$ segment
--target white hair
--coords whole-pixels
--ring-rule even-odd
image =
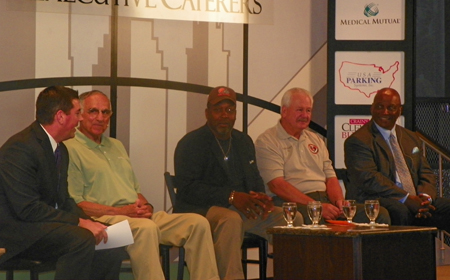
[[[291,104],[291,100],[293,95],[295,94],[308,96],[311,102],[311,107],[313,104],[313,102],[314,100],[311,94],[308,90],[302,88],[296,87],[295,87],[286,91],[283,96],[281,102],[280,113],[283,107],[289,107]]]

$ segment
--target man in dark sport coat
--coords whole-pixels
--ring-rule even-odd
[[[0,149],[0,247],[6,248],[6,252],[0,259],[0,264],[14,257],[28,258],[38,260],[54,260],[56,264],[55,279],[118,279],[123,255],[123,248],[95,251],[95,244],[107,241],[106,226],[91,220],[75,203],[68,193],[67,186],[68,152],[62,141],[74,137],[75,129],[80,119],[80,108],[77,92],[69,88],[55,86],[44,89],[39,95],[36,102],[36,121],[26,128],[9,139]]]
[[[366,124],[346,139],[344,146],[348,180],[346,184],[347,191],[346,197],[362,203],[366,200],[373,199],[378,199],[381,205],[389,211],[392,225],[410,225],[433,226],[450,231],[450,199],[436,197],[436,181],[435,176],[422,152],[421,143],[415,133],[395,124],[402,111],[400,96],[396,90],[391,88],[384,88],[379,90],[374,98],[371,108],[372,120]],[[391,134],[395,135],[408,169],[412,180],[413,188],[411,192],[407,191],[399,178],[389,138]]]

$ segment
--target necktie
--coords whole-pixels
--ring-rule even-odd
[[[394,158],[395,162],[396,169],[399,177],[402,184],[403,189],[412,195],[416,195],[416,193],[412,179],[411,175],[405,161],[404,157],[396,139],[394,135],[392,133],[389,139]]]
[[[59,183],[60,175],[61,159],[61,155],[60,146],[58,145],[54,152],[56,167],[57,167],[58,179],[58,191],[59,189]]]
[[[61,154],[60,147],[59,144],[55,150],[54,154],[55,158],[55,162],[58,170],[58,173],[60,168],[61,162]]]

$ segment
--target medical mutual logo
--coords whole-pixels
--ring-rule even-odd
[[[374,3],[370,3],[370,4],[364,6],[364,14],[367,18],[342,19],[340,21],[340,25],[377,25],[381,24],[390,25],[398,25],[402,22],[400,18],[395,18],[377,17],[377,16],[380,12],[378,8],[378,5]],[[366,19],[368,18],[372,18],[370,19]]]
[[[405,0],[380,0],[368,3],[363,0],[336,0],[336,17],[335,21],[336,31],[336,40],[404,40],[405,35]]]
[[[375,3],[371,3],[367,5],[366,5],[364,9],[364,14],[366,17],[370,17],[378,15],[379,11],[378,7]]]

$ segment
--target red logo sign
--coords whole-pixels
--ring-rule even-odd
[[[319,150],[319,149],[316,145],[312,144],[309,144],[308,147],[310,151],[314,154],[317,154]]]

